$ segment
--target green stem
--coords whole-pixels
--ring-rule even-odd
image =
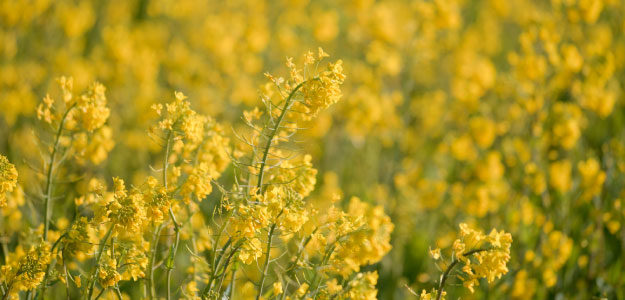
[[[149,295],[149,299],[153,299],[155,297],[154,280],[154,266],[158,244],[158,240],[161,232],[163,228],[163,222],[156,228],[153,238],[152,243],[152,248],[151,255],[148,266],[149,277],[148,282],[148,287],[147,287]]]
[[[6,292],[3,295],[2,300],[7,300],[9,296],[10,292],[11,285],[9,285]]]
[[[285,104],[281,111],[281,113],[274,127],[271,131],[266,145],[264,150],[258,177],[257,189],[260,194],[261,190],[263,182],[263,177],[267,159],[273,140],[278,131],[285,116],[290,107],[292,98],[295,94],[307,81],[303,81],[294,88],[286,99]]]
[[[171,207],[170,206],[169,211],[172,222],[173,222],[176,235],[174,244],[171,251],[170,256],[167,263],[167,300],[171,300],[171,294],[170,290],[171,284],[171,277],[175,262],[175,258],[179,244],[180,238],[180,226],[176,220],[175,216]]]
[[[64,272],[65,280],[66,294],[66,298],[69,300],[71,300],[71,295],[70,291],[69,282],[70,279],[68,273],[67,266],[65,263],[65,257],[64,255],[62,259]]]
[[[44,206],[45,206],[44,217],[44,227],[43,240],[47,241],[48,234],[49,228],[49,222],[50,214],[52,203],[51,204],[52,184],[52,177],[56,155],[57,153],[58,147],[62,134],[65,122],[70,111],[74,108],[76,104],[71,105],[63,115],[58,128],[56,135],[55,140],[51,154],[47,172],[46,183],[45,201]]]
[[[163,179],[163,184],[165,188],[166,192],[167,192],[168,183],[167,182],[167,173],[169,161],[171,143],[172,133],[171,129],[167,135],[166,141],[165,154],[164,158],[162,175]]]
[[[116,293],[118,300],[123,300],[123,297],[120,290],[118,285],[116,284],[115,288],[114,289]]]
[[[179,243],[180,239],[180,225],[177,221],[174,214],[171,205],[169,208],[169,214],[174,226],[175,231],[176,235],[174,244],[169,256],[167,260],[167,299],[170,300],[171,298],[171,277],[175,262],[175,257]],[[165,154],[163,166],[163,184],[167,192],[167,188],[168,190],[167,173],[168,168],[170,152],[172,135],[172,131],[170,130],[167,135],[167,138],[165,150]]]
[[[222,248],[222,250],[218,256],[214,253],[213,258],[212,271],[209,280],[202,293],[203,296],[206,296],[212,288],[212,284],[219,269],[221,265],[221,261],[225,253],[225,252],[229,247],[231,243],[231,239],[230,237]]]
[[[263,272],[261,276],[261,280],[260,280],[258,293],[256,299],[257,300],[261,299],[263,288],[264,282],[267,275],[268,268],[269,264],[270,254],[272,242],[273,235],[276,227],[276,223],[274,223],[271,227],[268,235],[267,248],[266,255],[264,263]]]
[[[42,281],[42,290],[40,296],[35,298],[44,299],[45,292],[47,287],[47,282],[50,271],[53,266],[56,262],[56,261],[57,260],[53,259],[54,262],[52,262],[46,267],[46,271],[44,275],[44,277]],[[59,237],[55,242],[51,248],[50,253],[53,253],[55,249],[63,238],[66,237],[67,233],[65,233]]]
[[[302,242],[294,261],[292,261],[292,262],[286,270],[287,270],[287,274],[292,274],[295,270],[300,259],[306,247],[312,239],[313,235],[316,233],[319,228],[320,227],[316,227],[308,237]]]
[[[316,271],[311,282],[312,283],[311,287],[315,287],[310,290],[314,293],[313,299],[314,298],[316,298],[316,295],[321,284],[321,278],[320,273],[322,272],[318,271],[320,270]],[[328,262],[331,257],[331,256],[336,248],[336,242],[332,244],[331,244],[325,254],[320,265],[318,266],[325,266]]]
[[[163,228],[163,222],[158,227],[153,238],[153,249],[149,263],[148,267],[149,275],[148,285],[149,299],[154,299],[155,297],[154,270],[154,266],[156,255],[158,248],[158,239]],[[169,162],[170,148],[171,144],[172,132],[170,129],[167,134],[166,140],[165,153],[163,163],[162,178],[163,182],[166,192],[168,187],[167,178],[167,174]],[[169,289],[169,283],[168,285],[168,291]]]
[[[108,239],[111,235],[112,234],[114,225],[112,224],[106,234],[103,240],[100,244],[98,255],[96,262],[94,273],[91,279],[91,280],[88,293],[88,300],[92,299],[93,292],[99,271],[100,263],[101,259],[103,255],[105,246]]]
[[[227,293],[227,299],[232,299],[233,292],[235,287],[235,276],[237,269],[237,263],[235,262],[233,266],[233,272],[232,270],[231,280]]]
[[[222,299],[223,292],[221,289],[222,286],[226,276],[227,276],[227,269],[233,257],[241,247],[241,243],[233,249],[228,257],[225,262],[225,263],[222,268],[221,276],[219,284],[217,286],[219,294],[219,298],[217,299]],[[235,261],[233,268],[233,275],[236,271],[236,267],[237,265]]]

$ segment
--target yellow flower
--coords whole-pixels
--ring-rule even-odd
[[[279,295],[283,293],[283,289],[282,284],[281,282],[275,282],[272,287],[273,291],[273,295]]]
[[[583,58],[582,56],[574,45],[566,45],[562,47],[562,50],[565,66],[569,71],[573,72],[577,72],[582,68],[583,64]]]
[[[454,158],[460,161],[467,161],[474,160],[477,156],[477,152],[476,154],[475,148],[471,139],[470,136],[465,134],[453,140],[450,146],[451,153]]]
[[[571,187],[571,172],[572,168],[571,164],[568,160],[564,160],[551,163],[549,167],[549,183],[553,188],[561,193],[567,192]]]
[[[263,255],[262,244],[259,239],[255,238],[246,242],[241,249],[238,256],[241,261],[245,264],[250,264],[257,259]]]
[[[183,200],[188,204],[191,199],[191,195],[194,195],[198,200],[202,200],[211,193],[212,189],[212,185],[211,180],[213,179],[212,176],[216,172],[210,169],[209,165],[203,162],[193,168],[188,178],[182,186],[181,193],[183,196]]]
[[[606,173],[603,171],[601,169],[598,161],[592,158],[585,161],[580,161],[577,166],[581,176],[582,181],[581,184],[584,191],[582,197],[587,200],[593,197],[601,194],[602,189],[604,182],[606,178]]]
[[[496,136],[496,124],[492,120],[482,117],[477,117],[470,119],[469,123],[472,135],[477,144],[483,149],[485,149],[491,146]]]
[[[46,95],[43,99],[43,103],[40,103],[38,107],[37,108],[37,118],[49,124],[51,124],[54,119],[55,121],[55,116],[53,112],[53,108],[54,100],[49,96],[51,95],[47,94]]]
[[[82,95],[77,101],[77,108],[78,113],[76,117],[80,120],[84,129],[91,132],[103,126],[109,116],[110,112],[109,108],[106,107],[105,87],[99,83],[96,82],[91,85],[86,93]]]
[[[208,121],[206,117],[199,114],[190,108],[190,102],[186,100],[187,98],[182,92],[175,92],[173,101],[165,105],[165,112],[167,113],[162,112],[162,105],[153,105],[153,107],[161,118],[155,127],[150,128],[150,132],[155,133],[160,131],[164,134],[161,138],[166,139],[168,136],[174,140],[184,139],[184,142],[189,144],[187,147],[194,148],[204,139],[205,125]]]
[[[307,52],[304,56],[304,76],[302,76],[302,70],[298,69],[292,58],[287,58],[286,65],[290,72],[290,80],[284,83],[282,78],[276,78],[266,72],[265,76],[271,80],[280,90],[281,95],[283,90],[287,95],[295,92],[297,86],[300,94],[289,109],[293,113],[295,119],[309,120],[315,117],[323,110],[339,101],[342,96],[341,87],[346,77],[343,71],[343,62],[339,60],[333,63],[329,63],[324,70],[317,72],[317,68],[312,66],[314,59],[312,52]],[[320,47],[316,58],[320,60],[328,56]],[[265,93],[265,97],[270,99],[272,93]]]
[[[350,201],[346,214],[339,214],[339,219],[334,221],[336,228],[332,228],[336,235],[345,237],[344,241],[339,244],[332,257],[332,262],[338,273],[345,276],[359,270],[361,266],[378,262],[391,249],[390,240],[390,235],[395,228],[381,206],[372,207],[371,205],[363,202],[358,197],[353,197]]]
[[[342,291],[342,285],[339,284],[336,278],[333,278],[333,279],[326,282],[326,290],[331,294],[336,294]]]
[[[167,193],[164,186],[158,185],[158,181],[153,177],[149,176],[147,180],[142,191],[143,201],[145,206],[147,218],[157,223],[159,223],[163,221],[172,201],[171,197]]]
[[[440,259],[441,255],[441,251],[440,248],[437,248],[433,250],[431,248],[429,252],[431,257],[435,260],[436,260]]]
[[[123,180],[118,177],[114,178],[115,188],[115,195],[112,202],[108,203],[107,210],[107,217],[114,223],[116,232],[140,232],[146,218],[143,197],[139,191],[133,191],[128,196]]]
[[[437,299],[436,294],[437,296],[436,291],[429,293],[426,290],[422,290],[421,294],[419,294],[419,300],[433,300]],[[447,292],[443,291],[440,299],[445,299],[446,293]]]
[[[302,283],[298,289],[297,288],[296,294],[300,297],[304,296],[307,292],[309,288],[309,285],[306,283]]]
[[[464,286],[472,292],[474,292],[474,287],[479,285],[479,278],[486,278],[489,284],[508,272],[507,264],[510,258],[510,249],[512,242],[512,238],[510,234],[503,231],[498,231],[494,229],[487,235],[480,231],[469,227],[466,223],[461,223],[460,226],[459,238],[454,241],[452,249],[454,253],[455,259],[463,263],[461,278]]]
[[[32,247],[28,251],[24,252],[19,245],[14,254],[8,254],[7,264],[3,266],[0,272],[2,280],[9,289],[7,292],[12,294],[16,291],[30,290],[39,286],[43,279],[47,266],[51,260],[50,246],[45,243]]]
[[[377,271],[372,271],[374,272],[359,273],[355,276],[357,277],[349,283],[349,289],[347,292],[346,298],[348,299],[369,300],[373,300],[377,299],[377,291],[376,286],[378,279],[378,275]]]
[[[6,193],[14,190],[17,185],[18,172],[13,164],[11,164],[5,156],[0,155],[0,207],[3,207],[7,205],[6,200]]]
[[[121,275],[117,271],[117,263],[116,259],[112,257],[107,253],[102,256],[100,263],[98,275],[98,279],[103,288],[107,288],[116,284],[122,279]]]
[[[93,237],[93,229],[91,225],[86,217],[81,217],[72,224],[70,230],[68,231],[67,236],[63,241],[65,244],[64,250],[68,253],[74,255],[91,253],[94,248],[95,240]]]

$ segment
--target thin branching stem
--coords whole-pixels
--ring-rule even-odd
[[[158,248],[158,241],[162,230],[164,226],[162,222],[157,227],[153,236],[152,245],[151,255],[150,259],[148,263],[148,267],[149,277],[147,283],[148,285],[147,290],[148,288],[149,299],[153,299],[155,297],[154,278],[154,266],[157,252]]]
[[[227,258],[222,268],[222,271],[220,281],[218,285],[217,284],[218,291],[220,296],[219,299],[223,299],[222,298],[223,291],[221,291],[221,287],[223,286],[223,283],[227,274],[227,269],[234,256],[238,251],[242,245],[242,244],[239,243],[231,252]],[[236,264],[235,262],[233,269],[233,273],[237,272],[236,271]]]
[[[276,126],[272,129],[269,135],[269,138],[266,144],[263,152],[263,156],[261,161],[261,165],[258,177],[258,181],[257,186],[259,192],[261,192],[261,188],[263,183],[263,177],[268,154],[271,147],[273,143],[274,138],[278,131],[283,120],[286,115],[289,106],[291,105],[292,101],[291,101],[296,93],[307,81],[303,81],[294,88],[291,92],[286,100],[283,108],[277,120]]]
[[[269,264],[270,253],[272,244],[273,235],[276,228],[277,223],[274,223],[271,227],[269,232],[268,235],[267,248],[263,269],[260,281],[258,288],[258,293],[256,299],[257,300],[261,299],[265,279],[267,275]]]
[[[49,226],[50,212],[52,207],[52,203],[51,199],[52,195],[53,183],[52,176],[53,176],[55,160],[59,145],[62,135],[64,127],[65,122],[70,112],[74,108],[76,103],[68,108],[65,112],[62,117],[58,128],[50,157],[46,178],[46,187],[44,209],[44,225],[43,240],[47,241]]]
[[[103,255],[105,249],[104,249],[107,241],[111,235],[113,231],[114,225],[112,224],[108,230],[103,240],[100,244],[98,255],[97,260],[96,258],[95,269],[93,275],[92,275],[87,298],[89,300],[92,298],[93,292],[95,285],[96,280],[99,272],[101,259]]]
[[[180,225],[177,221],[172,208],[170,205],[169,210],[169,215],[174,226],[175,234],[175,240],[173,245],[171,249],[166,263],[167,269],[167,299],[170,300],[171,298],[171,280],[172,272],[174,268],[175,258],[179,244],[180,238]],[[169,163],[169,159],[171,148],[172,135],[173,131],[169,130],[166,139],[164,162],[163,163],[163,184],[166,190],[168,189],[167,174]]]
[[[174,225],[175,235],[175,240],[169,257],[167,263],[167,300],[171,300],[171,290],[170,292],[171,284],[171,278],[172,272],[174,268],[175,258],[179,244],[180,240],[180,225],[177,221],[173,212],[172,208],[170,206],[169,210],[169,214]]]
[[[44,277],[42,281],[43,282],[42,287],[41,294],[39,299],[44,299],[44,295],[46,290],[48,277],[51,270],[54,265],[52,261],[46,268],[46,273],[45,271]],[[66,234],[61,235],[55,242],[51,248],[50,253],[53,253],[57,246],[60,244],[61,240],[67,236],[67,232]]]
[[[320,227],[316,227],[312,232],[300,245],[297,253],[294,260],[292,262],[286,270],[288,274],[292,274],[295,270],[296,269],[300,259],[306,247],[312,239],[313,235],[316,233],[319,228]]]

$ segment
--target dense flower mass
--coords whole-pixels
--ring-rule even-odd
[[[623,128],[625,124],[625,0],[357,0],[353,1],[311,0],[110,0],[1,0],[0,9],[0,299],[406,299],[625,299],[623,252],[625,241],[625,152]]]
[[[20,291],[27,291],[38,287],[44,279],[47,266],[51,260],[50,246],[44,244],[40,244],[27,250],[18,247],[14,253],[6,255],[7,263],[2,266],[0,279],[6,288],[5,295],[12,294],[16,294]]]
[[[340,61],[328,66],[328,70],[311,75],[314,58],[309,52],[304,61],[306,76],[300,77],[298,69],[288,60],[292,78],[287,81],[270,77],[282,98],[264,98],[265,110],[257,108],[242,115],[249,130],[234,132],[239,141],[232,143],[220,125],[214,119],[196,112],[184,94],[175,91],[173,102],[151,105],[157,117],[147,131],[161,160],[161,164],[151,168],[154,176],[146,176],[140,184],[134,185],[119,177],[112,177],[110,190],[105,181],[93,176],[75,191],[83,195],[73,200],[75,219],[70,222],[65,214],[60,218],[50,218],[55,205],[68,205],[55,202],[55,191],[64,185],[56,180],[60,174],[72,174],[72,167],[86,167],[84,157],[95,163],[103,162],[112,147],[105,142],[110,136],[110,128],[104,125],[110,115],[104,94],[104,87],[96,83],[78,98],[73,93],[73,78],[60,77],[59,81],[63,102],[59,104],[47,95],[37,109],[37,117],[53,127],[52,147],[42,147],[50,152],[45,164],[44,229],[33,229],[42,241],[25,253],[19,243],[13,256],[5,256],[6,263],[2,269],[3,295],[13,297],[22,291],[45,294],[49,284],[53,289],[55,279],[65,283],[67,296],[75,294],[92,299],[110,291],[122,298],[120,286],[126,282],[132,282],[142,298],[155,298],[164,291],[169,299],[172,295],[172,274],[185,263],[185,297],[215,299],[227,292],[224,287],[238,282],[237,273],[256,273],[259,278],[246,281],[258,283],[254,289],[258,299],[266,294],[296,298],[373,299],[377,294],[378,272],[361,272],[361,268],[378,263],[391,249],[390,241],[393,225],[381,206],[373,206],[354,197],[344,209],[333,204],[328,207],[330,214],[323,217],[315,203],[310,201],[318,179],[311,155],[299,155],[295,149],[286,149],[295,144],[293,136],[325,109],[339,100],[344,77]],[[1,155],[3,197],[17,187],[17,170]],[[231,187],[227,188],[218,181],[231,162],[235,162]],[[162,271],[167,278],[165,292],[156,281],[156,275]],[[68,162],[63,158],[75,153],[77,160]],[[183,251],[190,254],[189,260],[179,259]],[[319,48],[318,59],[329,56]],[[293,281],[307,277],[296,288]],[[277,276],[277,270],[286,270],[284,276]],[[72,293],[69,281],[77,288]],[[211,195],[219,190],[219,198]]]
[[[459,239],[455,240],[452,247],[455,257],[463,263],[462,272],[465,274],[461,276],[465,286],[472,292],[474,291],[474,286],[479,285],[478,279],[485,278],[490,283],[499,278],[508,272],[507,264],[510,258],[510,249],[512,241],[511,235],[502,231],[498,232],[494,229],[487,235],[473,229],[469,228],[467,224],[461,223],[460,229]],[[472,263],[471,257],[475,259]],[[471,251],[475,252],[470,255]]]

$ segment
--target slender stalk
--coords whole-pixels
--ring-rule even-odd
[[[2,300],[6,300],[9,299],[10,291],[12,287],[13,283],[12,281],[11,283],[7,285],[7,287],[6,291],[3,295]]]
[[[315,272],[315,273],[311,282],[312,283],[311,287],[315,287],[310,290],[313,291],[313,298],[315,298],[321,284],[321,276],[319,276],[320,272],[319,271]],[[336,248],[336,242],[332,244],[331,244],[325,254],[320,265],[318,266],[325,266],[328,262],[331,257],[331,256]]]
[[[271,227],[268,236],[267,248],[266,255],[263,268],[263,272],[261,276],[261,280],[260,280],[258,293],[256,299],[257,300],[261,299],[263,288],[264,283],[267,273],[269,264],[270,254],[272,242],[273,235],[276,227],[276,223],[274,223]]]
[[[116,295],[118,299],[119,300],[123,300],[123,298],[120,290],[118,285],[116,284],[115,288],[114,289],[115,293],[116,291]]]
[[[150,259],[148,263],[148,267],[149,277],[147,282],[148,284],[147,291],[148,289],[149,299],[153,299],[155,297],[154,280],[154,265],[156,257],[157,250],[158,244],[158,239],[163,228],[163,222],[156,228],[153,238],[152,243],[152,248],[151,255]]]
[[[88,300],[92,299],[93,292],[95,285],[96,280],[99,272],[100,262],[103,255],[105,246],[108,239],[111,235],[112,234],[114,225],[111,225],[105,236],[103,240],[100,244],[98,255],[96,262],[94,273],[91,279],[91,280],[88,293]]]
[[[287,270],[287,274],[291,274],[296,268],[299,261],[303,253],[303,251],[308,244],[312,239],[313,235],[316,233],[319,228],[320,227],[316,227],[308,237],[301,243],[295,258],[286,270]]]
[[[47,286],[48,277],[52,267],[56,263],[56,259],[52,259],[54,260],[46,267],[46,271],[44,275],[44,277],[42,281],[42,288],[40,296],[35,298],[44,299],[44,297]],[[55,242],[51,248],[50,253],[53,253],[56,248],[60,243],[62,239],[66,237],[67,233],[65,233],[59,237]]]
[[[286,293],[287,295],[286,291],[288,291],[289,284],[288,280],[285,284],[284,288],[284,292],[282,294],[280,298],[280,300],[285,300],[286,298]]]
[[[98,300],[104,293],[106,289],[101,289],[95,299],[96,300]]]
[[[440,300],[442,299],[442,295],[445,283],[447,280],[451,271],[460,261],[458,258],[454,258],[451,263],[442,275],[441,278],[438,289],[437,290],[437,299],[435,300]],[[462,256],[469,256],[473,254],[485,251],[487,251],[487,249],[476,249],[463,253]]]
[[[221,265],[221,261],[225,253],[229,247],[232,240],[229,238],[223,247],[219,255],[214,254],[212,267],[212,271],[208,282],[203,291],[202,294],[204,296],[208,295],[208,292],[212,289],[212,285],[214,280]]]
[[[234,248],[226,260],[220,277],[220,281],[218,285],[217,286],[219,294],[219,298],[217,299],[222,299],[223,292],[221,289],[222,286],[226,276],[227,276],[227,269],[233,257],[239,249],[241,245],[238,245],[238,246]],[[236,263],[235,261],[233,268],[233,275],[236,271]]]
[[[258,177],[258,182],[257,184],[258,192],[261,192],[263,181],[263,177],[267,159],[273,140],[278,131],[285,116],[291,104],[292,99],[296,93],[307,81],[303,81],[294,88],[291,92],[287,98],[279,116],[276,123],[271,131],[266,145],[264,150]]]
[[[237,263],[235,262],[233,266],[233,272],[232,270],[231,280],[227,293],[227,299],[232,299],[233,293],[235,286],[235,276],[237,269]]]
[[[148,270],[149,274],[148,279],[148,285],[147,289],[149,294],[149,299],[154,299],[155,297],[154,270],[154,266],[156,257],[156,253],[158,249],[158,243],[161,231],[165,227],[162,222],[157,228],[153,237],[152,244],[152,250],[151,255],[148,266]],[[171,129],[167,134],[166,140],[165,153],[163,163],[162,178],[165,189],[167,192],[167,173],[169,162],[169,156],[172,134]]]
[[[170,152],[172,135],[172,131],[170,130],[167,135],[166,142],[165,150],[165,154],[163,164],[163,172],[162,170],[163,184],[164,185],[166,192],[168,187],[167,178],[167,171],[168,169]]]
[[[167,299],[170,300],[171,298],[171,277],[175,262],[175,258],[177,250],[179,245],[180,237],[180,225],[177,221],[172,208],[170,205],[169,210],[169,215],[173,223],[176,236],[175,241],[169,256],[167,260]],[[169,163],[169,159],[171,147],[172,131],[170,130],[167,135],[167,138],[165,150],[165,154],[163,166],[163,184],[167,192],[168,187],[167,178],[167,172]]]
[[[52,193],[52,178],[57,151],[64,127],[65,122],[70,111],[74,108],[76,104],[71,105],[63,115],[58,128],[55,139],[49,162],[46,179],[45,203],[44,204],[45,208],[44,215],[44,227],[43,240],[47,241],[48,234],[49,228],[49,223],[50,213],[52,205],[51,201]]]
[[[66,296],[68,300],[71,300],[70,294],[69,279],[70,281],[69,277],[67,267],[65,263],[65,257],[64,255],[62,259],[63,265],[65,279],[66,295]]]
[[[175,232],[176,236],[175,237],[175,241],[171,251],[167,263],[167,300],[171,300],[171,294],[170,290],[171,284],[171,278],[172,272],[174,268],[175,258],[179,244],[180,240],[180,226],[176,220],[175,216],[171,207],[170,206],[169,213],[171,218],[174,225]]]

